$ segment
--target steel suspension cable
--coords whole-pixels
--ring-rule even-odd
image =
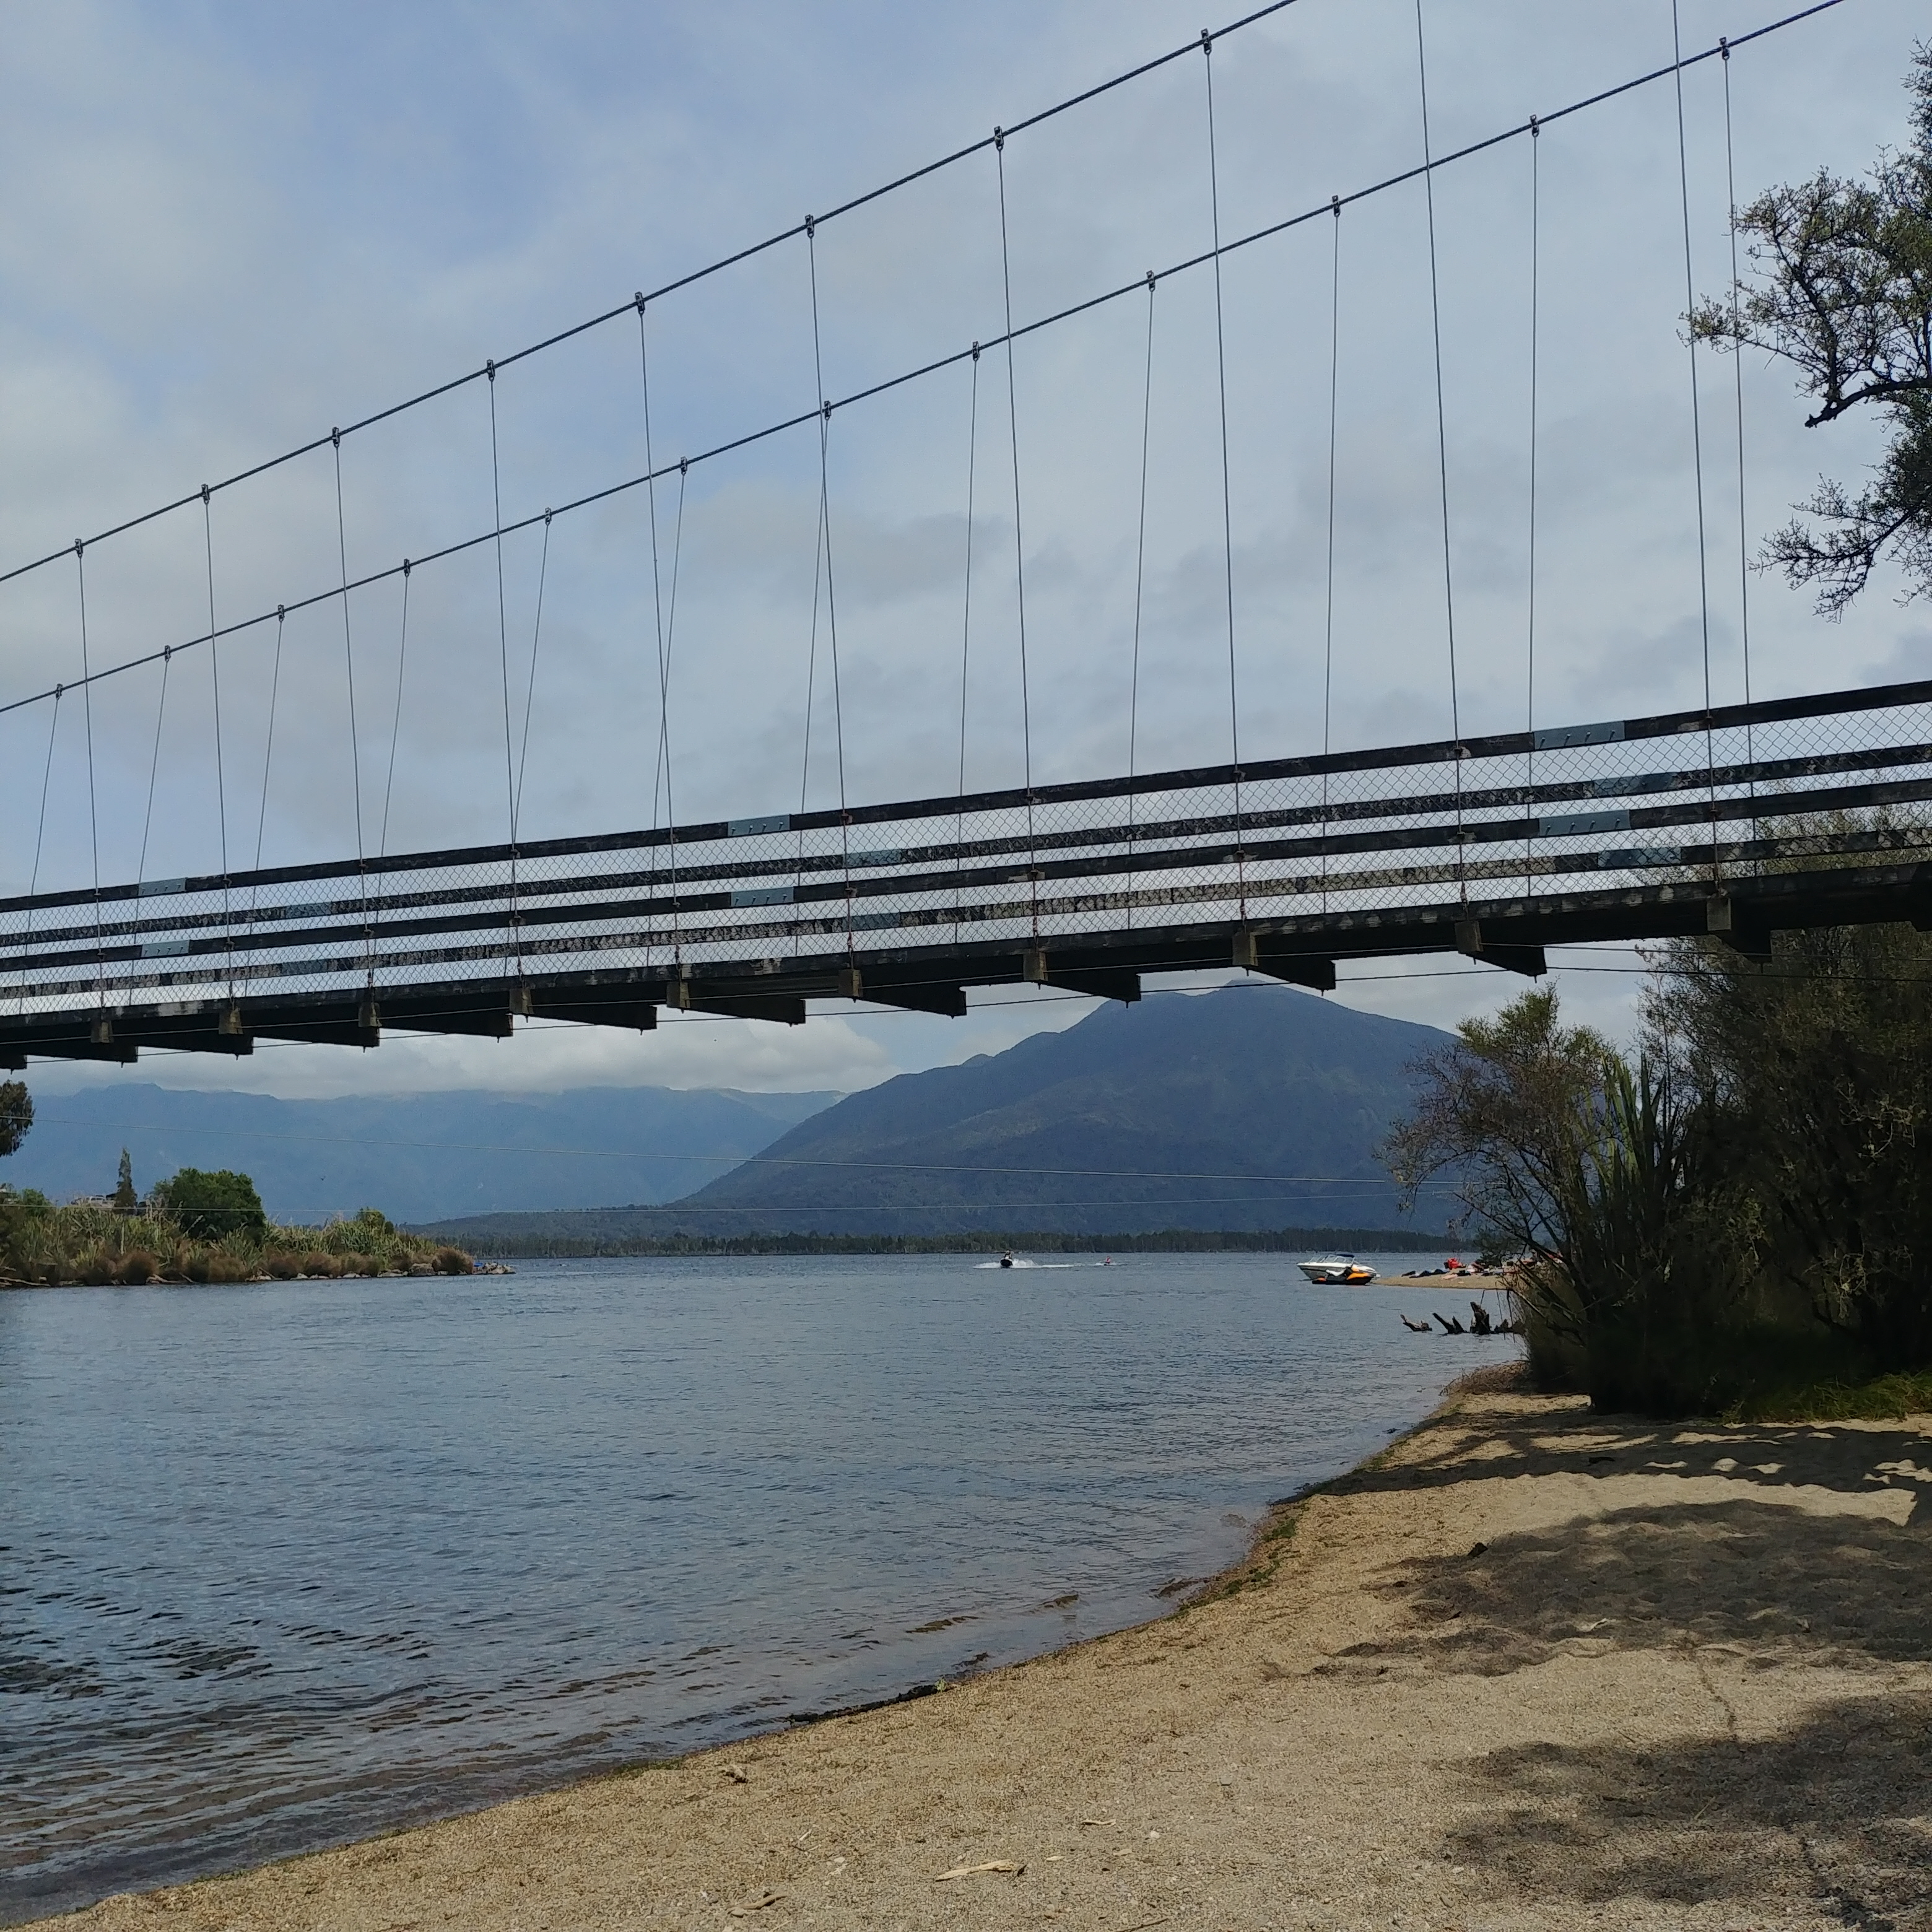
[[[19,998],[19,1010],[24,1017],[27,995],[28,979],[27,954],[31,950],[34,908],[31,902],[38,890],[38,877],[42,857],[46,814],[62,687],[56,686],[50,711],[50,720],[38,823],[34,861],[30,878],[29,904],[26,910]]]
[[[161,744],[172,651],[164,650],[161,682],[157,713],[157,722],[151,761],[150,782],[148,789],[142,841],[136,876],[136,885],[146,879],[146,856],[150,839],[152,813],[158,778],[159,753]]]
[[[402,566],[403,583],[396,692],[392,716],[392,743],[388,763],[381,829],[379,841],[379,856],[386,856],[387,829],[389,820],[399,738],[406,665],[410,591],[412,568],[410,559],[405,558]]]
[[[1459,686],[1456,658],[1449,490],[1447,470],[1446,421],[1440,317],[1439,281],[1428,105],[1428,92],[1423,0],[1414,0],[1424,166],[1422,171],[1426,197],[1442,526],[1445,618],[1453,740],[1457,752],[1453,760],[1459,839],[1457,868],[1460,897],[1467,904],[1466,868],[1461,848],[1462,778]]]
[[[73,549],[76,566],[80,643],[83,672],[82,688],[89,808],[90,843],[98,950],[100,950],[103,916],[100,898],[96,781],[91,707],[91,679],[85,577],[85,547],[82,540],[76,539]],[[105,1006],[105,978],[98,973],[96,987]]]
[[[227,836],[218,650],[212,540],[212,492],[206,483],[200,491],[204,514],[204,539],[219,833],[224,922],[231,940],[226,958],[230,974],[229,992],[231,1000],[234,995],[232,931],[230,910],[230,868]]]
[[[682,966],[681,916],[679,892],[671,739],[668,727],[668,686],[673,663],[688,466],[686,461],[680,465],[680,485],[674,530],[674,554],[664,632],[664,651],[660,663],[660,725],[652,802],[653,826],[656,824],[659,784],[661,780],[666,824],[668,830],[668,867],[672,902],[674,962],[681,972]]]
[[[1727,40],[1720,37],[1722,62],[1731,284],[1731,317],[1733,352],[1738,494],[1739,602],[1744,702],[1750,704],[1752,693],[1748,587],[1750,574],[1746,496],[1745,438],[1742,354],[1738,345],[1741,303],[1741,283],[1737,250],[1737,212],[1731,92],[1730,46]],[[1746,728],[1746,761],[1754,760],[1754,731],[1748,724]],[[1755,820],[1752,836],[1758,836]]]
[[[977,395],[980,356],[976,340],[972,348],[969,406],[969,436],[960,697],[958,790],[962,806],[956,820],[956,842],[961,848],[955,871],[962,874],[964,864],[963,827],[968,712],[968,689],[974,518],[976,506]],[[954,944],[958,942],[962,906],[959,884],[955,884]]]
[[[1538,430],[1539,427],[1540,269],[1540,127],[1533,115],[1531,122],[1531,220],[1529,294],[1529,390],[1528,540],[1526,580],[1526,730],[1531,742],[1526,755],[1526,784],[1533,789],[1534,780],[1534,740]],[[1534,841],[1526,840],[1525,893],[1534,892]]]
[[[1703,703],[1707,717],[1706,732],[1713,833],[1712,874],[1714,889],[1721,887],[1721,868],[1718,854],[1715,767],[1714,734],[1707,719],[1712,704],[1708,578],[1697,351],[1694,332],[1687,332],[1694,462]],[[1687,316],[1694,309],[1696,302],[1688,193],[1688,154],[1683,94],[1678,0],[1671,0],[1675,94]]]
[[[1135,850],[1136,812],[1138,797],[1131,783],[1136,771],[1138,670],[1142,644],[1150,434],[1151,384],[1156,278],[1150,268],[1145,278],[1148,297],[1144,378],[1143,416],[1137,529],[1136,564],[1130,676],[1128,758],[1127,839],[1130,864],[1126,877],[1130,898],[1126,922],[1131,928],[1135,875],[1131,862]]]
[[[373,427],[433,401],[486,376],[488,368],[502,368],[547,351],[617,319],[633,305],[627,302],[566,328],[480,368],[471,370],[237,472],[209,487],[219,493],[319,450],[330,440]],[[1030,130],[1184,57],[1196,45],[1190,40],[1064,99],[1007,127],[1009,134]],[[820,224],[856,211],[985,151],[992,136],[970,142],[839,203],[816,220]],[[659,300],[798,238],[802,226],[795,226],[738,249],[662,285],[648,298]],[[97,544],[176,511],[196,500],[192,494],[106,528],[87,542]],[[1271,0],[1215,31],[1218,38],[1236,33],[1296,4],[1298,0]],[[0,584],[46,566],[67,554],[64,548],[0,572]],[[1823,5],[1840,4],[1840,0],[1820,0]],[[641,293],[633,298],[640,305],[646,298]]]
[[[276,639],[266,735],[261,792],[251,884],[250,916],[259,910],[261,885],[260,872],[279,684],[279,674],[285,614],[278,610]],[[406,560],[404,581],[406,598],[408,580]],[[386,803],[384,827],[386,832]]]
[[[658,790],[662,777],[664,739],[663,709],[668,684],[659,536],[656,510],[656,483],[658,472],[655,465],[648,368],[646,297],[640,290],[633,296],[638,322],[646,463],[645,480],[646,511],[651,552],[658,692],[660,704],[660,726],[654,757],[651,829],[656,830]],[[651,862],[653,889],[656,880],[658,851],[652,847]],[[645,965],[649,969],[652,950],[647,938],[645,950]]]
[[[518,977],[521,977],[521,934],[518,904],[518,863],[517,849],[517,786],[514,761],[507,652],[507,621],[500,496],[500,479],[495,364],[493,360],[487,367],[491,446],[495,573],[499,609],[500,657],[506,761],[506,809],[509,844],[508,862],[509,890],[506,907],[506,966],[512,944],[517,948]]]
[[[272,764],[274,726],[286,612],[279,608],[276,614],[277,626],[271,690],[266,736],[260,802],[254,867],[258,873],[260,868]],[[404,568],[406,592],[408,581],[408,562],[406,559]]]
[[[512,842],[514,847],[520,835],[521,799],[525,778],[546,582],[552,512],[546,509],[544,518],[544,530],[524,716],[517,765],[512,813]]]
[[[1342,205],[1340,196],[1333,196],[1330,202],[1333,212],[1331,256],[1330,346],[1327,479],[1324,667],[1322,722],[1322,755],[1325,760],[1330,750],[1335,572],[1336,495],[1339,380],[1339,276]],[[1329,856],[1326,847],[1329,805],[1330,773],[1324,763],[1321,779],[1322,830],[1324,844],[1321,858],[1322,912],[1328,910]]]
[[[848,956],[854,950],[854,904],[850,867],[850,832],[842,724],[842,693],[836,620],[836,586],[829,508],[829,434],[834,405],[825,395],[815,252],[816,221],[808,216],[805,224],[808,252],[815,379],[820,400],[819,410],[820,512],[826,607],[834,708],[835,749],[840,820],[841,855],[844,871]]]
[[[1343,208],[1404,186],[1428,172],[1474,157],[1530,131],[1527,120],[1436,158],[1431,164],[1399,171],[1338,198]],[[1601,105],[1720,54],[1716,46],[1595,92],[1540,118],[1542,127]],[[1138,278],[1039,317],[980,344],[982,352],[1056,326],[1140,290],[1144,279]],[[848,407],[930,376],[968,358],[970,350],[963,348],[862,387],[834,401],[834,409]],[[813,410],[718,442],[680,460],[679,468],[722,458],[812,422],[819,412]],[[589,508],[631,490],[647,488],[670,473],[667,465],[587,493],[554,508],[556,516]],[[1220,254],[1228,254],[1276,238],[1331,209],[1328,202],[1268,224],[1224,244]],[[1814,0],[1814,4],[1728,41],[1732,50],[1844,4],[1844,0]],[[448,559],[494,540],[494,527],[416,558],[418,566]],[[143,668],[160,659],[158,648],[104,670],[96,681]],[[338,586],[278,605],[283,614],[309,608],[344,594]],[[1211,250],[1179,260],[1159,272],[1162,278],[1204,266],[1216,257]],[[0,716],[52,698],[52,687],[0,704]],[[266,610],[222,628],[224,637],[266,624],[276,612]],[[390,566],[353,580],[346,589],[364,589],[398,574],[400,566]],[[534,526],[541,519],[535,514],[502,526],[506,536]],[[205,635],[184,640],[171,647],[178,651],[212,641]]]
[[[359,774],[359,743],[356,711],[351,622],[346,554],[346,530],[340,454],[340,430],[332,433],[341,588],[340,592],[344,638],[358,868],[362,899],[368,983],[373,991],[374,966],[374,934],[369,921],[368,890]],[[278,651],[282,640],[278,612]]]
[[[1232,572],[1232,496],[1228,420],[1221,247],[1218,200],[1218,167],[1214,98],[1211,34],[1204,28],[1202,35],[1208,126],[1224,542],[1224,572],[1228,652],[1228,676],[1237,872],[1240,894],[1240,916],[1245,928],[1247,915],[1239,736],[1235,616]]]
[[[1024,596],[1021,476],[1018,437],[1009,233],[1004,166],[1004,130],[995,128],[994,141],[998,178],[1012,490],[1015,516],[1016,581],[1022,710],[1024,788],[1025,791],[1032,934],[1036,950],[1039,939],[1039,901],[1030,742],[1030,698]]]

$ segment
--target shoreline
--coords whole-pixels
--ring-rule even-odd
[[[1916,1505],[1932,1473],[1928,1421],[1723,1427],[1592,1416],[1578,1398],[1536,1396],[1502,1366],[1461,1377],[1428,1418],[1352,1469],[1272,1505],[1244,1557],[1162,1618],[959,1682],[334,1850],[32,1922],[74,1927],[700,1924],[1126,1927],[1138,1924],[1386,1925],[1395,1913],[1435,1924],[1813,1927],[1849,1900],[1901,1928],[1932,1928],[1932,1543]]]

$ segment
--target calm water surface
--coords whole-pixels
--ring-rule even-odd
[[[1268,1499],[1343,1468],[1426,1410],[1446,1379],[1514,1345],[1409,1336],[1394,1317],[1412,1293],[1306,1288],[1282,1257],[1161,1256],[1005,1272],[962,1258],[526,1263],[511,1278],[0,1293],[0,1919],[316,1847],[639,1758],[664,1756],[1047,1648],[1160,1613],[1163,1588],[1229,1562]]]

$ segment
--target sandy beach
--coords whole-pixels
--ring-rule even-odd
[[[1172,1617],[920,1698],[250,1873],[103,1904],[48,1924],[93,1928],[1932,1928],[1932,1546],[1919,1495],[1932,1479],[1932,1422],[1716,1428],[1592,1417],[1580,1400],[1534,1396],[1496,1370],[1463,1384],[1431,1420],[1368,1466],[1273,1514],[1246,1562]]]

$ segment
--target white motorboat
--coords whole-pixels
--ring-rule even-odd
[[[1300,1270],[1311,1283],[1334,1285],[1362,1285],[1376,1279],[1376,1269],[1356,1260],[1352,1255],[1339,1253],[1309,1258],[1296,1264]]]

